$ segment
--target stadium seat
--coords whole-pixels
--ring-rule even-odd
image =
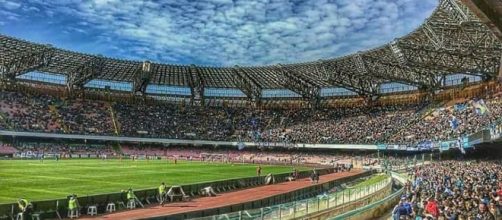
[[[74,218],[78,218],[79,216],[79,210],[77,209],[73,209],[75,210],[69,210],[68,212],[68,216],[70,219]]]
[[[184,195],[182,199],[182,201],[189,202],[187,201],[191,201],[191,197],[187,195]]]
[[[95,206],[89,206],[87,210],[87,215],[91,215],[92,216],[97,215],[97,207]]]
[[[110,213],[115,211],[116,209],[115,204],[113,202],[109,202],[111,203],[108,203],[106,208],[106,212],[109,212]]]
[[[34,220],[41,220],[40,215],[41,214],[36,213],[38,214],[32,214],[31,219]]]
[[[136,202],[133,200],[129,200],[127,203],[127,207],[128,209],[132,209],[136,208]]]

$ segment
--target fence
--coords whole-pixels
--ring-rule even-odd
[[[373,213],[371,213],[372,209],[374,211],[377,209],[384,210],[388,210],[388,208],[396,204],[399,200],[404,191],[403,187],[402,188],[381,200],[351,211],[341,214],[329,219],[330,220],[337,220],[360,219],[370,219],[374,218]],[[405,174],[395,173],[397,172],[391,172],[392,178],[399,182],[400,184],[404,185],[408,178]],[[377,216],[380,216],[381,213],[377,213]]]
[[[277,219],[282,220],[300,218],[304,216],[348,204],[355,201],[373,194],[391,185],[392,181],[390,177],[374,184],[349,189],[336,193],[326,194],[311,198],[292,202],[263,208],[242,211],[225,214],[211,216],[199,218],[195,218],[195,220],[266,220]]]
[[[369,214],[369,211],[380,207],[380,206],[386,204],[384,203],[394,204],[399,200],[404,190],[404,188],[402,188],[388,196],[383,199],[378,201],[362,207],[342,214],[329,219],[330,220],[338,220],[359,219],[369,219],[366,217],[362,217]]]

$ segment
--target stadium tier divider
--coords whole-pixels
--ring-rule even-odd
[[[200,192],[204,187],[211,186],[214,188],[217,193],[221,193],[234,190],[264,185],[265,183],[265,176],[261,176],[259,177],[250,177],[230,179],[208,182],[204,182],[182,185],[181,186],[184,192],[191,197],[196,197],[200,196]],[[91,195],[77,195],[79,203],[81,207],[81,213],[84,213],[88,206],[96,205],[100,214],[105,213],[106,205],[111,202],[115,203],[118,210],[126,208],[121,206],[118,203],[126,201],[125,193],[116,192],[118,193],[111,193]],[[56,218],[56,208],[62,218],[67,215],[68,198],[61,199],[37,201],[33,201],[34,209],[34,213],[40,213],[42,218]],[[151,203],[157,203],[157,188],[152,188],[148,189],[143,189],[135,190],[135,194],[145,205],[147,200]],[[0,204],[0,218],[5,217],[8,219],[17,213],[17,203],[10,203],[8,204]],[[287,177],[291,175],[291,173],[282,173],[274,175],[276,181],[275,183],[285,182]],[[333,173],[334,169],[330,168],[318,169],[319,174],[322,175]],[[311,170],[299,171],[299,178],[306,178],[310,176]],[[245,204],[244,207],[252,207],[257,204]],[[12,208],[14,205],[14,213],[12,213]],[[57,209],[55,204],[59,204]],[[268,203],[272,203],[276,201],[270,202]]]

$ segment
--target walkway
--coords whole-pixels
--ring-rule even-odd
[[[272,185],[268,185],[223,193],[215,197],[199,197],[187,202],[181,202],[169,203],[162,207],[158,205],[150,206],[146,208],[115,212],[115,213],[98,216],[93,218],[86,216],[79,219],[105,219],[110,220],[115,219],[119,220],[130,219],[137,219],[164,216],[200,210],[222,207],[239,204],[245,201],[254,201],[263,199],[308,187],[312,184],[308,178],[290,182],[285,182]],[[335,173],[321,176],[320,183],[323,183],[346,177],[355,175],[364,172],[360,170],[352,170],[351,172]]]

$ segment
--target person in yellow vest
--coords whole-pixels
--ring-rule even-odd
[[[68,210],[69,212],[76,211],[78,213],[79,213],[78,208],[79,204],[78,203],[77,197],[76,195],[72,195],[69,197],[68,206]]]
[[[158,189],[159,193],[159,197],[160,205],[163,206],[164,206],[164,203],[166,199],[166,186],[164,182],[162,182]]]
[[[21,197],[18,201],[18,206],[22,214],[24,220],[25,219],[31,219],[28,217],[30,217],[33,207],[31,203],[26,199],[22,198]]]
[[[123,190],[122,191],[122,192],[126,192],[127,202],[133,202],[140,205],[141,207],[145,207],[144,206],[141,201],[137,198],[132,189],[133,188],[129,188],[127,191]]]
[[[135,200],[136,197],[132,189],[133,188],[129,188],[127,192],[127,199],[128,201],[133,200]]]
[[[132,191],[132,188],[130,188],[126,191],[127,190],[122,190],[122,192],[125,192],[127,197],[127,202],[130,203],[128,202],[132,202],[136,203],[136,195],[134,195],[134,191]]]

